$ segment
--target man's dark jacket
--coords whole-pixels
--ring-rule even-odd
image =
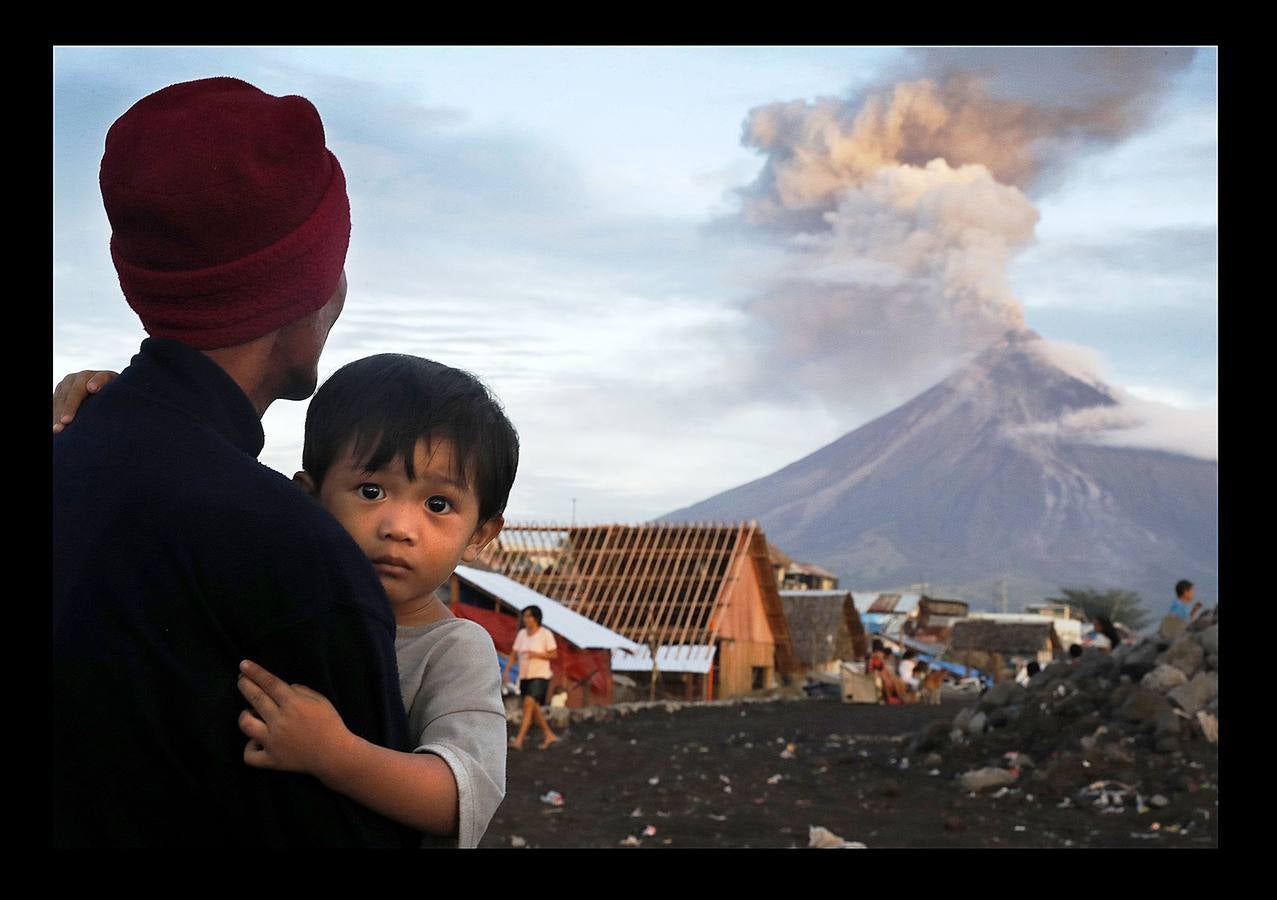
[[[394,618],[379,582],[357,545],[335,520],[287,479],[256,461],[265,439],[250,401],[224,371],[204,355],[172,340],[147,339],[127,370],[81,408],[74,425],[53,439],[53,840],[58,846],[413,846],[417,835],[324,788],[313,776],[253,769],[243,763],[244,738],[236,721],[245,704],[235,685],[239,660],[251,658],[287,681],[307,685],[329,697],[353,732],[384,747],[410,749],[394,659]]]

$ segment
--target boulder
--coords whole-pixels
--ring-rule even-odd
[[[1059,660],[1051,663],[1030,679],[1027,687],[1030,692],[1035,693],[1051,687],[1053,683],[1068,676],[1073,669],[1067,660]]]
[[[1167,698],[1157,692],[1141,686],[1132,691],[1118,711],[1120,717],[1132,722],[1152,725],[1156,720],[1159,713],[1168,708]]]
[[[981,769],[969,771],[960,775],[959,782],[963,790],[977,792],[988,789],[1010,785],[1016,781],[1017,775],[1005,769],[994,767],[987,767]]]
[[[1166,736],[1178,737],[1181,732],[1181,718],[1168,706],[1159,711],[1154,721],[1154,733],[1155,739],[1160,739]]]
[[[1108,678],[1115,681],[1118,675],[1119,668],[1117,660],[1108,652],[1097,649],[1092,649],[1085,651],[1078,664],[1068,677],[1074,684],[1096,678]]]
[[[1158,665],[1170,665],[1179,669],[1190,678],[1200,670],[1205,656],[1203,649],[1194,636],[1186,634],[1174,642],[1170,648],[1157,659]]]
[[[950,724],[942,720],[935,720],[927,725],[914,740],[910,752],[923,752],[935,749],[943,745],[943,741],[950,728]]]
[[[974,736],[982,734],[985,729],[987,721],[987,715],[983,712],[976,712],[966,723],[966,730],[970,735]]]
[[[1146,640],[1131,649],[1123,659],[1120,668],[1121,673],[1131,676],[1132,680],[1137,681],[1155,668],[1158,655],[1157,642],[1150,640]]]
[[[1136,689],[1137,685],[1127,682],[1120,685],[1111,693],[1108,701],[1110,705],[1116,708],[1121,706],[1132,692]]]
[[[1168,643],[1172,643],[1180,637],[1188,629],[1189,623],[1185,620],[1173,615],[1167,615],[1161,622],[1158,632],[1158,636],[1161,641]]]
[[[1189,679],[1183,670],[1173,665],[1162,664],[1142,678],[1140,682],[1141,687],[1164,694],[1177,687],[1186,683]]]
[[[1218,670],[1218,658],[1217,654],[1208,654],[1205,658],[1204,662],[1206,670],[1214,672]]]
[[[1018,704],[1000,707],[991,711],[988,715],[988,726],[994,728],[1002,728],[1016,721],[1021,716],[1021,708]]]
[[[1199,638],[1202,648],[1207,655],[1218,654],[1218,625],[1212,625],[1200,634]]]
[[[1203,671],[1194,676],[1189,682],[1174,689],[1167,694],[1167,699],[1178,707],[1191,715],[1203,708],[1218,695],[1218,679],[1214,672]]]
[[[1013,681],[1008,680],[998,683],[988,690],[981,699],[979,705],[980,709],[993,709],[1013,703],[1021,703],[1027,693],[1026,688]]]

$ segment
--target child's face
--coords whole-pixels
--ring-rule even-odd
[[[479,526],[479,499],[472,487],[464,488],[453,479],[453,446],[449,440],[436,440],[427,451],[426,441],[418,441],[414,463],[415,480],[408,480],[401,457],[397,457],[375,472],[366,472],[347,452],[330,468],[319,491],[318,500],[348,530],[371,561],[401,622],[431,605],[433,591],[446,581],[460,561],[473,562],[485,544],[498,534],[504,521],[498,515]]]

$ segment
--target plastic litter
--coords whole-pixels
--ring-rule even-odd
[[[640,846],[641,843],[640,839],[633,835],[630,835],[618,843],[622,846]]]
[[[778,784],[782,780],[783,776],[780,774],[776,774],[767,778],[767,784],[772,785]]]
[[[648,784],[652,786],[658,785],[660,780],[658,776],[653,776],[647,780]]]
[[[657,833],[657,829],[653,825],[649,825],[643,829],[642,835],[648,837],[653,836]]]
[[[928,771],[928,775],[933,776],[937,776],[941,774],[940,769],[932,769]]]
[[[784,750],[780,755],[782,759],[791,759],[796,757],[796,746],[793,742],[787,744]]]
[[[1117,807],[1119,811],[1123,807],[1128,797],[1136,793],[1132,786],[1120,782],[1100,780],[1091,784],[1079,791],[1079,798],[1104,811]]]
[[[641,808],[636,808],[630,813],[630,817],[634,818],[638,818],[642,816],[642,812]]]
[[[959,778],[963,791],[976,792],[989,788],[1006,786],[1014,782],[1017,777],[1016,773],[998,767],[987,767],[963,773]]]
[[[1023,825],[1014,825],[1014,831],[1019,832],[1024,832],[1028,829]]]
[[[728,776],[721,774],[720,773],[719,778],[720,781],[726,784],[730,784],[731,780]]]
[[[540,797],[541,802],[558,808],[564,804],[564,797],[557,791],[551,790]]]
[[[726,821],[727,815],[709,814],[707,817],[715,821],[720,821],[718,822]]]
[[[520,836],[516,835],[512,835],[510,840],[512,848],[523,848],[527,846],[526,840]]]

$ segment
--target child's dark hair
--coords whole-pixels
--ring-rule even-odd
[[[542,624],[543,618],[542,612],[539,606],[535,605],[530,605],[522,610],[523,615],[531,615],[539,627]]]
[[[1175,587],[1176,597],[1182,597],[1190,589],[1194,587],[1192,582],[1185,579],[1177,582]]]
[[[316,392],[306,416],[302,466],[319,487],[331,467],[349,447],[368,471],[376,471],[398,456],[403,458],[407,477],[416,479],[413,461],[418,441],[448,439],[455,449],[453,477],[474,490],[480,501],[480,523],[504,512],[518,464],[518,435],[491,392],[471,374],[427,359],[401,354],[381,354],[354,361],[338,369]]]

